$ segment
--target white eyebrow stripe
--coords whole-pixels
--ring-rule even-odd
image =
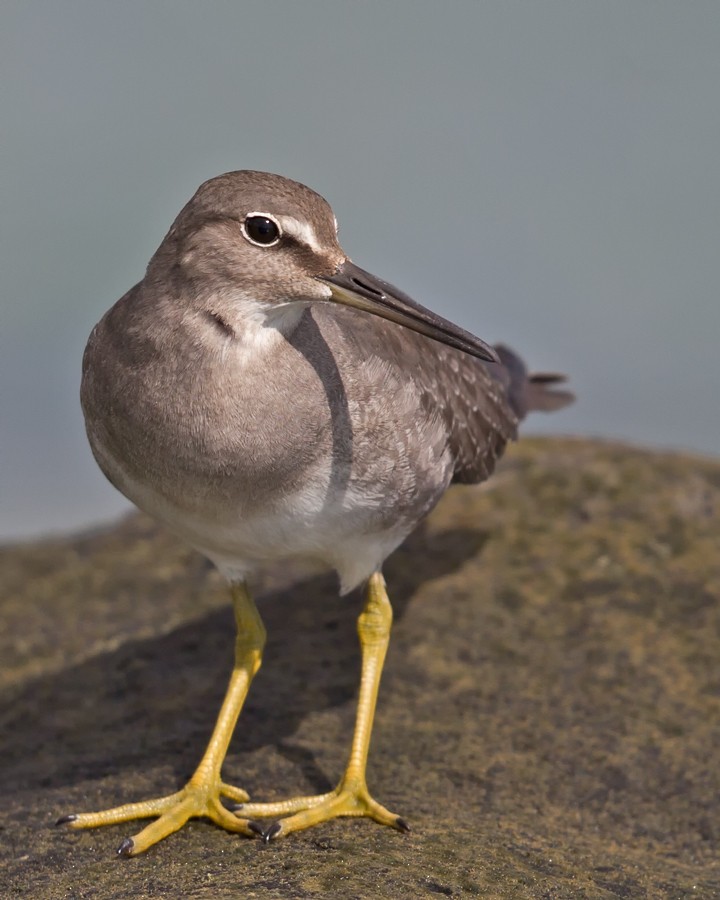
[[[307,221],[302,221],[287,215],[277,217],[283,231],[289,234],[315,251],[321,253],[323,249],[320,244],[313,228]]]

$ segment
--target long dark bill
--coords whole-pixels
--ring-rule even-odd
[[[318,279],[328,284],[332,291],[332,300],[394,322],[433,339],[485,361],[500,362],[494,349],[482,340],[419,304],[395,287],[346,260],[332,276],[318,276]]]

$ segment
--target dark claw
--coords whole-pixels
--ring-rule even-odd
[[[266,844],[270,842],[281,830],[282,826],[280,821],[275,821],[268,826],[262,835],[263,842]]]
[[[246,804],[239,802],[227,802],[224,804],[228,810],[232,812],[236,812],[242,809]]]
[[[406,820],[400,817],[397,817],[395,823],[396,828],[404,833],[410,833],[411,829],[410,826]]]
[[[259,821],[255,820],[248,820],[247,825],[250,830],[262,838],[264,837],[264,833],[265,829],[263,824]]]
[[[132,838],[125,838],[120,845],[117,850],[117,854],[122,857],[127,858],[131,856],[134,848],[134,843]]]
[[[56,820],[55,825],[58,826],[70,823],[76,821],[78,815],[74,814],[68,814],[63,816],[62,816]]]

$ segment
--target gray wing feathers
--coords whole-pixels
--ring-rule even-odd
[[[503,344],[495,346],[502,364],[486,363],[403,328],[388,325],[363,314],[352,313],[337,320],[347,340],[367,357],[374,356],[390,367],[400,367],[404,377],[411,377],[427,414],[441,418],[445,423],[448,444],[454,463],[453,482],[478,483],[489,477],[507,442],[517,437],[518,424],[529,411],[558,409],[573,400],[571,392],[553,390],[552,386],[565,380],[563,375],[547,374],[529,375],[521,358]]]

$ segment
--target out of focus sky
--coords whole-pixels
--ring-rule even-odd
[[[127,506],[97,470],[86,443],[78,398],[81,353],[88,333],[101,314],[136,281],[180,208],[204,179],[235,168],[265,168],[307,183],[330,200],[341,223],[341,242],[354,260],[489,341],[504,340],[520,351],[534,368],[567,371],[580,398],[574,408],[528,422],[525,430],[617,437],[645,445],[720,454],[720,2],[652,0],[491,0],[363,0],[266,0],[262,3],[176,0],[4,0],[0,37],[0,539],[10,539],[83,527],[111,518]]]

